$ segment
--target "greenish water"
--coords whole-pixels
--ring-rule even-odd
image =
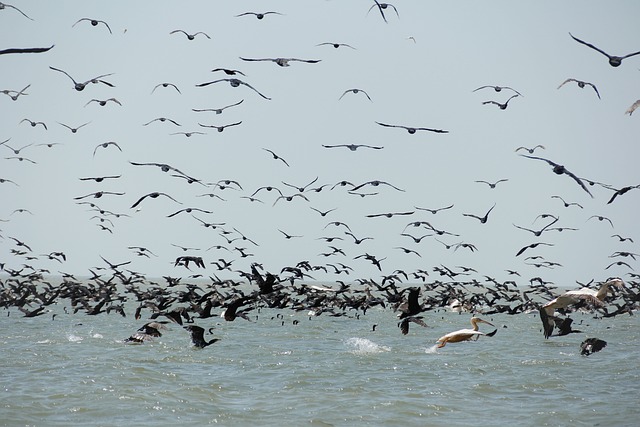
[[[196,319],[196,324],[210,329],[220,341],[204,349],[194,349],[188,333],[175,323],[160,337],[141,345],[127,345],[122,342],[146,321],[116,315],[65,314],[60,306],[51,306],[57,315],[53,321],[51,314],[26,319],[14,308],[0,316],[0,425],[19,426],[81,425],[86,426],[128,425],[138,426],[189,425],[394,425],[417,426],[517,425],[554,426],[638,425],[640,387],[638,317],[627,315],[595,320],[592,314],[573,313],[575,327],[585,332],[544,340],[537,313],[487,317],[498,329],[496,336],[434,348],[435,341],[447,332],[468,327],[470,315],[440,311],[423,314],[429,328],[412,325],[408,336],[401,336],[393,311],[374,308],[358,319],[323,315],[309,318],[306,313],[286,310],[253,312],[254,323],[241,319],[227,323],[220,318]],[[608,341],[607,348],[588,357],[580,355],[579,344],[592,335]],[[484,324],[480,329],[489,332],[492,328]]]

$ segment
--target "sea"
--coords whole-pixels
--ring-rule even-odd
[[[149,320],[147,310],[139,321],[132,316],[138,303],[128,300],[125,305],[126,318],[117,313],[89,315],[81,310],[75,314],[64,300],[49,306],[47,313],[30,319],[14,307],[0,310],[0,426],[173,426],[177,425],[288,426],[632,426],[640,425],[640,316],[625,314],[610,318],[596,318],[594,313],[573,312],[573,328],[583,332],[544,339],[538,313],[477,315],[495,326],[481,324],[480,331],[497,331],[495,335],[436,348],[436,339],[449,332],[470,327],[471,314],[440,309],[422,313],[426,328],[411,322],[409,333],[402,336],[394,310],[377,306],[364,312],[347,311],[345,316],[281,309],[258,308],[249,313],[250,321],[240,318],[230,322],[218,316],[193,321],[207,330],[204,338],[220,340],[205,348],[194,348],[188,332],[179,324],[169,323],[162,336],[138,345],[124,342]],[[609,344],[602,350],[585,357],[580,351],[580,343],[588,337],[601,338]]]

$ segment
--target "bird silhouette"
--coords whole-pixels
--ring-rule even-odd
[[[202,327],[194,325],[188,325],[183,328],[190,332],[193,345],[198,348],[204,348],[220,340],[215,338],[208,341],[205,340],[204,335],[205,330]],[[211,327],[210,332],[212,328]]]
[[[79,23],[84,21],[88,21],[91,25],[95,27],[96,26],[100,23],[106,26],[110,34],[113,34],[111,29],[109,25],[104,21],[90,18],[81,18],[72,25],[72,27],[74,27]]]
[[[188,40],[194,40],[196,36],[201,34],[207,38],[207,39],[211,39],[211,37],[205,33],[201,31],[197,32],[193,34],[188,33],[184,30],[178,29],[179,30],[174,30],[170,32],[170,34],[181,33],[182,33],[186,36]]]
[[[609,61],[609,63],[612,67],[616,67],[620,66],[623,60],[630,57],[640,54],[640,51],[628,54],[624,56],[617,56],[611,55],[605,52],[592,44],[586,42],[577,38],[570,33],[569,34],[575,41],[593,49],[607,57]]]
[[[532,159],[541,160],[546,162],[553,167],[553,172],[559,175],[563,174],[569,176],[575,180],[579,184],[581,188],[585,191],[593,198],[592,194],[584,184],[581,179],[577,177],[577,176],[566,169],[565,166],[558,164],[550,160],[544,158],[533,156],[525,155],[521,155],[521,156]]]
[[[569,78],[559,85],[557,89],[559,89],[564,85],[567,83],[572,82],[576,82],[579,88],[583,88],[588,85],[589,86],[593,88],[599,99],[601,99],[599,92],[595,85],[591,83],[585,81],[581,81],[573,78]]]

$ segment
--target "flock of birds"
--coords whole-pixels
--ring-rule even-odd
[[[424,312],[443,310],[473,313],[472,328],[452,332],[437,339],[438,346],[496,335],[497,329],[487,333],[479,331],[479,324],[493,324],[475,315],[539,313],[545,338],[580,332],[571,328],[570,312],[587,309],[601,318],[633,313],[640,306],[640,275],[628,271],[628,280],[613,276],[601,283],[586,283],[581,289],[558,294],[556,286],[540,277],[531,278],[526,289],[517,284],[522,281],[519,271],[506,270],[513,280],[502,281],[465,266],[448,267],[444,265],[412,271],[395,270],[391,272],[381,264],[386,259],[366,252],[352,258],[371,262],[383,276],[379,278],[351,278],[354,268],[342,262],[299,261],[272,274],[260,262],[249,260],[249,269],[231,269],[236,259],[219,258],[209,263],[196,253],[202,249],[171,244],[184,253],[170,262],[177,268],[207,270],[214,266],[218,274],[209,272],[206,286],[189,279],[204,279],[205,273],[191,274],[185,282],[182,277],[164,276],[165,283],[159,283],[127,267],[132,262],[113,263],[102,257],[105,264],[88,269],[91,275],[86,281],[63,271],[61,283],[53,285],[48,277],[52,271],[33,265],[42,260],[64,264],[68,258],[63,250],[37,254],[25,240],[0,230],[0,236],[14,258],[0,263],[0,305],[8,312],[15,307],[27,317],[43,316],[51,304],[69,303],[73,313],[82,312],[91,315],[115,312],[126,317],[125,302],[136,301],[135,320],[141,319],[143,310],[149,311],[149,320],[124,342],[140,344],[161,336],[168,323],[181,324],[190,334],[194,347],[204,348],[219,340],[205,338],[206,330],[194,322],[219,316],[212,310],[221,309],[224,321],[233,321],[238,317],[251,321],[250,313],[264,308],[304,312],[311,316],[326,315],[358,318],[373,307],[390,308],[396,313],[400,332],[407,336],[411,322],[425,328]],[[260,244],[226,222],[201,219],[214,211],[200,207],[184,207],[179,197],[157,190],[137,197],[126,214],[97,204],[127,194],[123,191],[98,190],[73,197],[74,203],[89,207],[98,228],[113,235],[117,221],[143,209],[153,199],[164,198],[182,207],[166,216],[188,215],[199,225],[218,232],[225,242],[206,249],[236,253],[241,260],[254,257],[249,248]],[[310,203],[312,195],[337,189],[362,198],[378,195],[378,190],[405,192],[398,184],[376,179],[356,184],[345,180],[318,185],[318,177],[303,185],[282,182],[282,186],[263,186],[240,197],[252,203],[263,203],[262,194],[276,194],[273,205],[300,199]],[[567,177],[592,199],[595,186],[611,193],[607,205],[640,185],[616,187],[576,175],[559,162],[537,155],[544,145],[516,148],[521,157],[546,163],[554,174]],[[245,192],[239,181],[226,178],[211,183],[164,162],[128,161],[130,167],[156,169],[174,178],[210,191],[199,196],[224,200],[220,193],[226,189]],[[477,251],[477,246],[468,242],[446,243],[439,238],[460,236],[423,220],[409,221],[400,235],[418,244],[427,237],[439,242],[447,249]],[[348,239],[354,248],[375,237],[357,234],[343,221],[331,220],[323,228],[341,232],[318,237],[327,243],[328,251],[317,256],[334,259],[346,256],[349,249],[340,243]],[[244,72],[230,68],[215,68],[210,71],[227,76],[195,84],[198,89],[223,83],[253,92],[265,102],[273,99],[245,81]],[[85,79],[79,79],[63,69],[48,65],[49,69],[79,93],[94,85],[115,89],[111,72]],[[524,98],[521,92],[508,86],[484,85],[472,90],[510,93],[506,101],[488,100],[481,103],[505,110],[514,99]],[[322,60],[287,57],[238,57],[242,63],[269,62],[288,68],[294,63],[317,64]],[[567,226],[559,226],[559,215],[546,213],[538,216],[549,221],[541,228],[515,227],[539,237],[550,231],[577,230]],[[380,128],[405,130],[410,136],[420,132],[448,134],[448,129],[374,121]],[[409,216],[422,212],[438,213],[453,208],[453,204],[444,207],[370,213],[367,218],[388,218]],[[4,160],[37,163],[21,153],[33,144],[16,147],[10,138],[0,141],[0,149],[12,151]],[[611,55],[592,44],[569,34],[574,41],[606,56],[611,67],[619,67],[625,59],[640,55],[640,51],[621,56]],[[179,131],[170,133],[190,138],[211,129],[218,133],[242,124],[241,120],[223,125],[198,123],[202,131]],[[375,12],[387,24],[389,16],[401,17],[395,5],[373,1],[366,13]],[[0,51],[0,55],[31,54],[47,55],[56,46],[8,48]],[[384,146],[364,144],[322,144],[326,150],[382,150]],[[115,97],[86,99],[84,109],[124,105]],[[84,17],[73,22],[72,28],[84,26],[103,27],[113,36],[112,26],[102,20]],[[606,347],[605,341],[590,337],[581,344],[581,353],[587,355]],[[317,270],[334,275],[336,286],[308,284]],[[536,254],[525,259],[536,268],[551,268],[561,265]],[[209,112],[217,116],[244,103],[244,99],[222,107],[193,109],[194,113]],[[175,29],[168,33],[173,37],[212,39],[207,33]],[[81,181],[99,183],[120,181],[122,174],[79,177]],[[495,202],[483,212],[461,214],[485,225],[496,206]],[[124,150],[115,140],[93,145],[93,157],[106,150]],[[580,88],[591,87],[598,99],[602,98],[594,83],[568,77],[558,88],[573,82]],[[370,93],[360,88],[348,88],[337,99],[355,95],[373,103]],[[149,258],[158,256],[146,246],[127,246],[136,257]],[[141,124],[181,127],[177,119],[158,117]],[[28,94],[31,86],[1,90],[14,101]],[[241,12],[235,18],[254,17],[259,21],[281,12]],[[153,84],[150,93],[165,89],[183,94],[178,85],[168,82]],[[530,250],[555,244],[538,240],[517,250],[516,258]],[[418,247],[394,246],[408,256],[423,257]],[[49,131],[50,124],[24,117],[20,122]],[[493,190],[509,179],[475,180]],[[289,168],[289,162],[270,148],[262,147],[274,160]],[[0,3],[0,14],[11,8],[28,20],[33,19],[15,6]],[[636,260],[637,254],[621,249],[610,256]],[[348,43],[324,42],[316,45],[357,50]],[[75,134],[92,122],[75,125],[57,123]],[[337,209],[310,208],[324,218]],[[554,195],[566,208],[583,206]],[[278,229],[287,241],[303,237]],[[634,270],[626,261],[614,261],[607,267],[624,266]],[[0,184],[20,185],[9,177],[1,177]],[[608,217],[594,214],[591,218],[613,224]],[[30,214],[29,210],[17,207],[11,214]],[[632,239],[615,233],[618,241],[634,243]],[[640,104],[639,99],[625,113],[631,115]],[[56,143],[37,144],[52,148]],[[411,234],[420,229],[425,235]]]

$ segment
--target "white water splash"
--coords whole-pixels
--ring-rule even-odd
[[[430,347],[425,349],[425,353],[430,354],[436,354],[437,352],[438,344],[434,344],[434,345]]]
[[[372,354],[390,351],[390,347],[380,345],[368,339],[364,338],[353,337],[346,340],[345,342],[346,346],[351,348],[351,352],[355,354]]]
[[[68,341],[71,342],[80,342],[84,339],[82,337],[72,334],[68,334],[67,337]]]

